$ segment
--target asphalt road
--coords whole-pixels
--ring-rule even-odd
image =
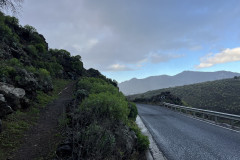
[[[170,110],[166,108],[158,106],[138,104],[138,112],[144,123],[149,130],[156,142],[159,148],[164,154],[168,160],[240,160],[240,133],[235,131],[230,130],[201,121]]]

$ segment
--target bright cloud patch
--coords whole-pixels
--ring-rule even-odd
[[[211,54],[207,55],[199,60],[202,62],[197,66],[195,67],[198,68],[205,68],[210,67],[216,64],[225,63],[229,62],[240,61],[240,46],[239,48],[227,49],[223,50],[223,51],[212,56]]]
[[[125,65],[118,64],[114,64],[108,67],[109,72],[110,71],[126,71],[133,70]]]

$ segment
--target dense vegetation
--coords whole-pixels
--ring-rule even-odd
[[[45,88],[45,86],[37,86],[36,90],[42,90],[46,89],[46,92],[51,89],[51,78],[59,78],[74,79],[83,74],[84,70],[82,62],[80,56],[71,56],[69,52],[65,50],[49,49],[47,43],[42,35],[38,33],[34,27],[27,25],[23,27],[19,25],[18,19],[14,17],[6,16],[2,13],[0,13],[0,59],[1,57],[0,76],[1,74],[0,80],[14,85],[18,87],[22,87],[22,82],[23,74],[27,74],[31,76],[31,78],[37,78],[39,84],[44,85],[44,82],[47,81],[50,88]]]
[[[27,129],[33,125],[34,125],[38,117],[40,109],[57,97],[58,93],[73,79],[77,78],[84,74],[91,74],[83,68],[83,64],[80,56],[71,56],[70,53],[64,50],[53,49],[49,49],[44,37],[36,31],[34,27],[28,25],[24,26],[19,25],[18,19],[10,16],[6,16],[0,11],[0,133],[0,159],[5,159],[20,143],[22,137]]]
[[[195,84],[163,89],[151,91],[141,94],[130,96],[128,97],[132,100],[140,98],[147,99],[148,99],[163,92],[169,91],[172,94],[181,98],[184,103],[196,108],[201,108],[206,109],[223,112],[235,114],[240,114],[240,95],[239,97],[240,89],[240,78],[238,77],[233,77],[235,78],[214,81]]]
[[[6,83],[18,88],[22,88],[26,91],[25,102],[36,99],[38,93],[44,92],[45,93],[51,92],[53,88],[52,79],[76,79],[84,75],[87,76],[96,77],[107,80],[107,81],[116,86],[117,84],[116,82],[109,79],[102,75],[98,70],[92,69],[87,70],[83,68],[83,64],[79,55],[75,56],[71,56],[69,52],[65,50],[60,49],[49,49],[47,43],[42,35],[38,33],[34,27],[27,25],[23,26],[19,25],[18,19],[14,17],[6,16],[0,12],[0,72],[0,82]],[[9,105],[15,110],[18,108],[16,107]]]
[[[69,128],[67,142],[71,141],[71,145],[67,144],[61,146],[57,152],[60,157],[65,159],[70,158],[77,159],[132,159],[138,157],[139,159],[139,152],[141,152],[148,148],[149,141],[146,136],[142,135],[135,123],[136,117],[138,113],[135,104],[128,102],[123,94],[117,90],[119,89],[105,80],[97,78],[87,77],[78,80],[75,103],[70,106],[68,116],[68,124]],[[68,154],[62,154],[64,149],[65,148],[73,148]]]
[[[71,156],[94,159],[124,159],[138,157],[139,153],[147,148],[149,143],[147,137],[143,136],[134,121],[137,115],[137,109],[135,104],[128,102],[122,93],[118,91],[117,82],[107,78],[101,74],[98,70],[90,69],[86,70],[83,66],[80,55],[72,56],[68,51],[60,49],[50,49],[43,35],[39,34],[34,27],[28,25],[24,26],[19,25],[18,18],[7,16],[0,12],[0,159],[5,159],[18,147],[25,132],[30,127],[36,123],[40,109],[57,97],[59,91],[70,82],[78,81],[75,98],[72,102],[77,102],[69,106],[68,115],[64,121],[68,124],[70,136],[74,139],[70,148],[76,148],[71,151]],[[58,151],[60,157],[62,153],[60,148]],[[63,158],[67,155],[64,150]]]

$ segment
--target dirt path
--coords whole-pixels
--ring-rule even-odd
[[[74,83],[72,83],[66,87],[59,95],[59,98],[57,99],[53,102],[46,106],[46,108],[40,112],[40,116],[38,121],[36,125],[31,129],[28,131],[26,135],[23,143],[20,147],[15,153],[13,157],[11,160],[41,160],[45,159],[49,156],[49,152],[53,149],[55,143],[52,141],[56,140],[56,135],[58,132],[57,128],[58,126],[58,120],[61,115],[65,110],[65,105],[71,101],[74,89]]]

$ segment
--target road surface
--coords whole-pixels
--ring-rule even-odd
[[[240,160],[240,133],[232,130],[227,129],[204,122],[170,110],[166,108],[158,106],[152,105],[137,104],[138,111],[140,116],[152,135],[156,142],[159,148],[164,154],[168,160]]]

